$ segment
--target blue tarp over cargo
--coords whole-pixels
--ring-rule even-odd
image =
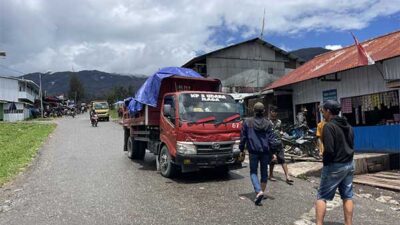
[[[196,72],[190,69],[178,67],[168,67],[158,70],[154,75],[150,76],[136,93],[134,98],[130,101],[128,106],[129,112],[133,114],[142,110],[143,105],[148,105],[153,107],[157,107],[157,101],[162,80],[171,76],[194,77],[198,78],[202,78],[202,76]]]

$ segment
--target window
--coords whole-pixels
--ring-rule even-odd
[[[269,67],[268,70],[268,74],[273,74],[273,68]]]
[[[171,116],[167,117],[168,120],[173,124],[175,124],[175,103],[174,96],[170,95],[169,96],[165,96],[164,101],[164,106],[166,105],[170,105],[171,107]]]

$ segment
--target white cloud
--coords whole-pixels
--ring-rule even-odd
[[[342,45],[326,45],[325,48],[331,50],[335,50],[343,48],[342,47]]]
[[[218,0],[211,1],[195,0],[158,1],[154,0],[51,0],[0,0],[0,49],[7,52],[7,58],[1,59],[0,63],[12,69],[26,72],[71,70],[72,66],[77,70],[94,69],[127,74],[141,73],[150,74],[162,66],[179,66],[191,59],[199,51],[207,52],[222,47],[212,41],[215,33],[211,28],[224,24],[229,31],[239,32],[243,26],[246,30],[238,34],[239,37],[252,38],[259,34],[264,7],[266,12],[265,34],[298,35],[306,31],[343,30],[363,29],[373,20],[380,16],[388,16],[400,11],[400,0],[386,1],[355,0],[351,1],[337,1],[333,4],[331,0],[276,1],[270,0],[234,0],[230,1]]]

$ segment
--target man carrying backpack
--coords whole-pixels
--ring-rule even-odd
[[[353,184],[352,186],[354,169],[353,161],[354,149],[354,135],[352,127],[350,126],[345,118],[339,116],[340,106],[338,102],[333,100],[328,100],[323,104],[322,111],[326,123],[323,128],[322,142],[324,146],[323,159],[323,169],[322,169],[320,186],[318,192],[316,204],[316,225],[322,225],[325,216],[326,208],[326,201],[329,201],[333,199],[337,188],[339,188],[339,192],[343,203],[345,225],[352,225],[353,209],[354,208],[352,199],[353,195]]]
[[[277,139],[274,134],[271,122],[264,117],[265,108],[262,103],[259,102],[254,105],[254,110],[255,116],[248,119],[243,123],[241,134],[241,139],[239,147],[243,153],[246,144],[249,153],[250,169],[250,176],[254,189],[256,193],[255,204],[260,205],[262,200],[264,196],[264,192],[266,188],[268,176],[268,165],[271,158],[272,148],[280,144],[275,143]],[[259,182],[257,172],[259,163],[260,165],[260,172],[261,178]]]

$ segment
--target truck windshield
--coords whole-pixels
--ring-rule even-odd
[[[188,94],[181,94],[179,97],[179,111],[180,119],[184,121],[194,122],[204,118],[212,116],[216,119],[209,122],[217,123],[221,122],[225,119],[239,113],[237,105],[233,98],[229,95],[223,94],[209,94],[192,93]]]
[[[109,107],[108,108],[108,103],[103,102],[101,103],[94,103],[94,109],[108,109]]]

